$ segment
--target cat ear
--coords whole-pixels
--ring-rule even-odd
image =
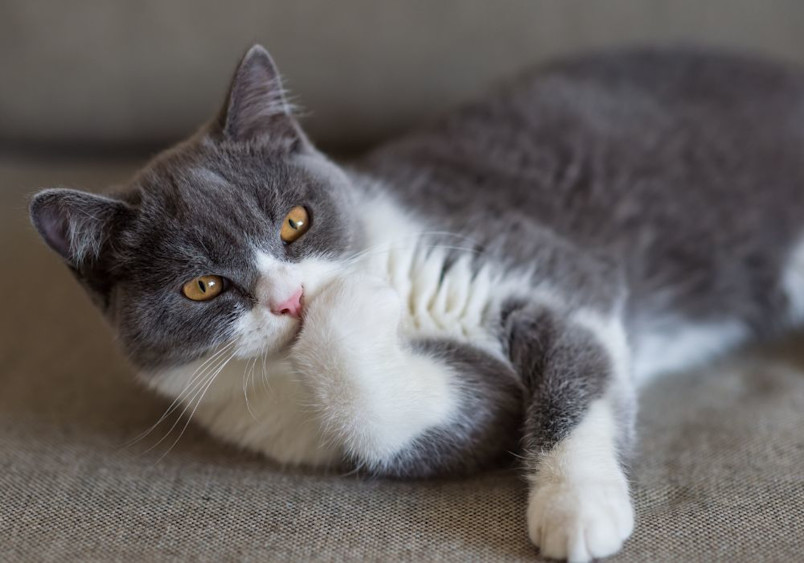
[[[226,102],[218,120],[219,125],[225,138],[241,142],[256,141],[268,141],[282,143],[294,149],[308,142],[292,113],[291,107],[286,97],[278,70],[268,52],[261,45],[255,45],[250,48],[241,61],[232,80]]]
[[[33,224],[48,246],[62,256],[65,261],[78,272],[86,275],[98,261],[114,229],[131,215],[132,210],[129,205],[121,201],[102,196],[69,189],[48,189],[37,193],[33,198],[30,205],[30,216]]]

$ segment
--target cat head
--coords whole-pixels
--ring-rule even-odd
[[[182,365],[202,357],[224,343],[232,346],[239,357],[269,354],[288,346],[300,329],[305,300],[331,276],[340,258],[354,249],[362,236],[355,218],[351,183],[345,173],[313,147],[291,112],[276,68],[265,48],[253,46],[238,66],[220,114],[191,138],[157,156],[123,188],[107,196],[66,189],[48,189],[35,195],[30,206],[31,220],[47,245],[60,255],[114,327],[132,362],[146,372]]]

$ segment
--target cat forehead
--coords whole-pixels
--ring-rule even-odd
[[[194,261],[215,264],[239,264],[245,259],[246,249],[256,247],[278,256],[287,255],[278,233],[278,226],[293,207],[302,205],[311,211],[317,226],[305,239],[304,244],[289,251],[294,261],[306,254],[337,251],[349,243],[351,226],[342,217],[348,211],[346,181],[335,166],[316,155],[295,158],[262,151],[235,158],[224,151],[217,153],[200,149],[196,145],[163,154],[143,169],[129,186],[127,200],[138,211],[122,237],[121,254],[127,261],[141,264],[141,249],[149,248],[167,261],[178,258],[189,263]]]
[[[287,201],[293,201],[303,196],[308,189],[307,182],[296,174],[266,170],[258,174],[247,175],[230,170],[196,165],[162,168],[145,172],[131,185],[130,198],[140,212],[140,223],[162,222],[194,224],[200,221],[245,226],[257,219],[273,221],[287,206]]]
[[[176,204],[193,203],[199,198],[226,197],[230,202],[257,197],[265,206],[308,195],[325,200],[333,196],[332,186],[348,183],[340,168],[315,151],[297,154],[260,147],[219,145],[203,138],[179,145],[157,156],[135,177],[135,183],[141,183],[145,196],[152,203]]]
[[[195,204],[202,198],[221,198],[240,199],[256,195],[276,197],[280,195],[280,188],[292,185],[293,180],[301,180],[297,175],[289,173],[284,166],[267,166],[250,172],[245,169],[225,166],[206,166],[202,164],[163,166],[147,171],[138,178],[134,185],[142,191],[144,204],[180,203]]]

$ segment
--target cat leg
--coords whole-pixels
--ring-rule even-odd
[[[626,477],[620,461],[630,446],[633,431],[634,397],[628,368],[629,353],[624,331],[619,320],[583,310],[573,313],[558,313],[545,308],[527,308],[512,313],[507,320],[510,337],[510,356],[529,388],[530,402],[526,416],[525,448],[530,489],[527,515],[529,536],[546,557],[583,561],[610,555],[618,551],[633,529],[634,519]]]
[[[381,278],[355,276],[333,282],[307,305],[303,329],[291,353],[291,360],[314,399],[314,405],[326,436],[337,443],[351,462],[373,473],[396,476],[425,476],[437,473],[467,471],[487,463],[506,450],[515,449],[523,404],[523,388],[511,366],[479,350],[453,342],[434,340],[403,342],[399,330],[403,305],[397,293]]]

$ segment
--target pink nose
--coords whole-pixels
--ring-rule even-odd
[[[300,318],[302,309],[301,300],[303,293],[303,289],[301,288],[284,301],[279,303],[271,303],[270,310],[277,315],[289,315],[295,318]]]

